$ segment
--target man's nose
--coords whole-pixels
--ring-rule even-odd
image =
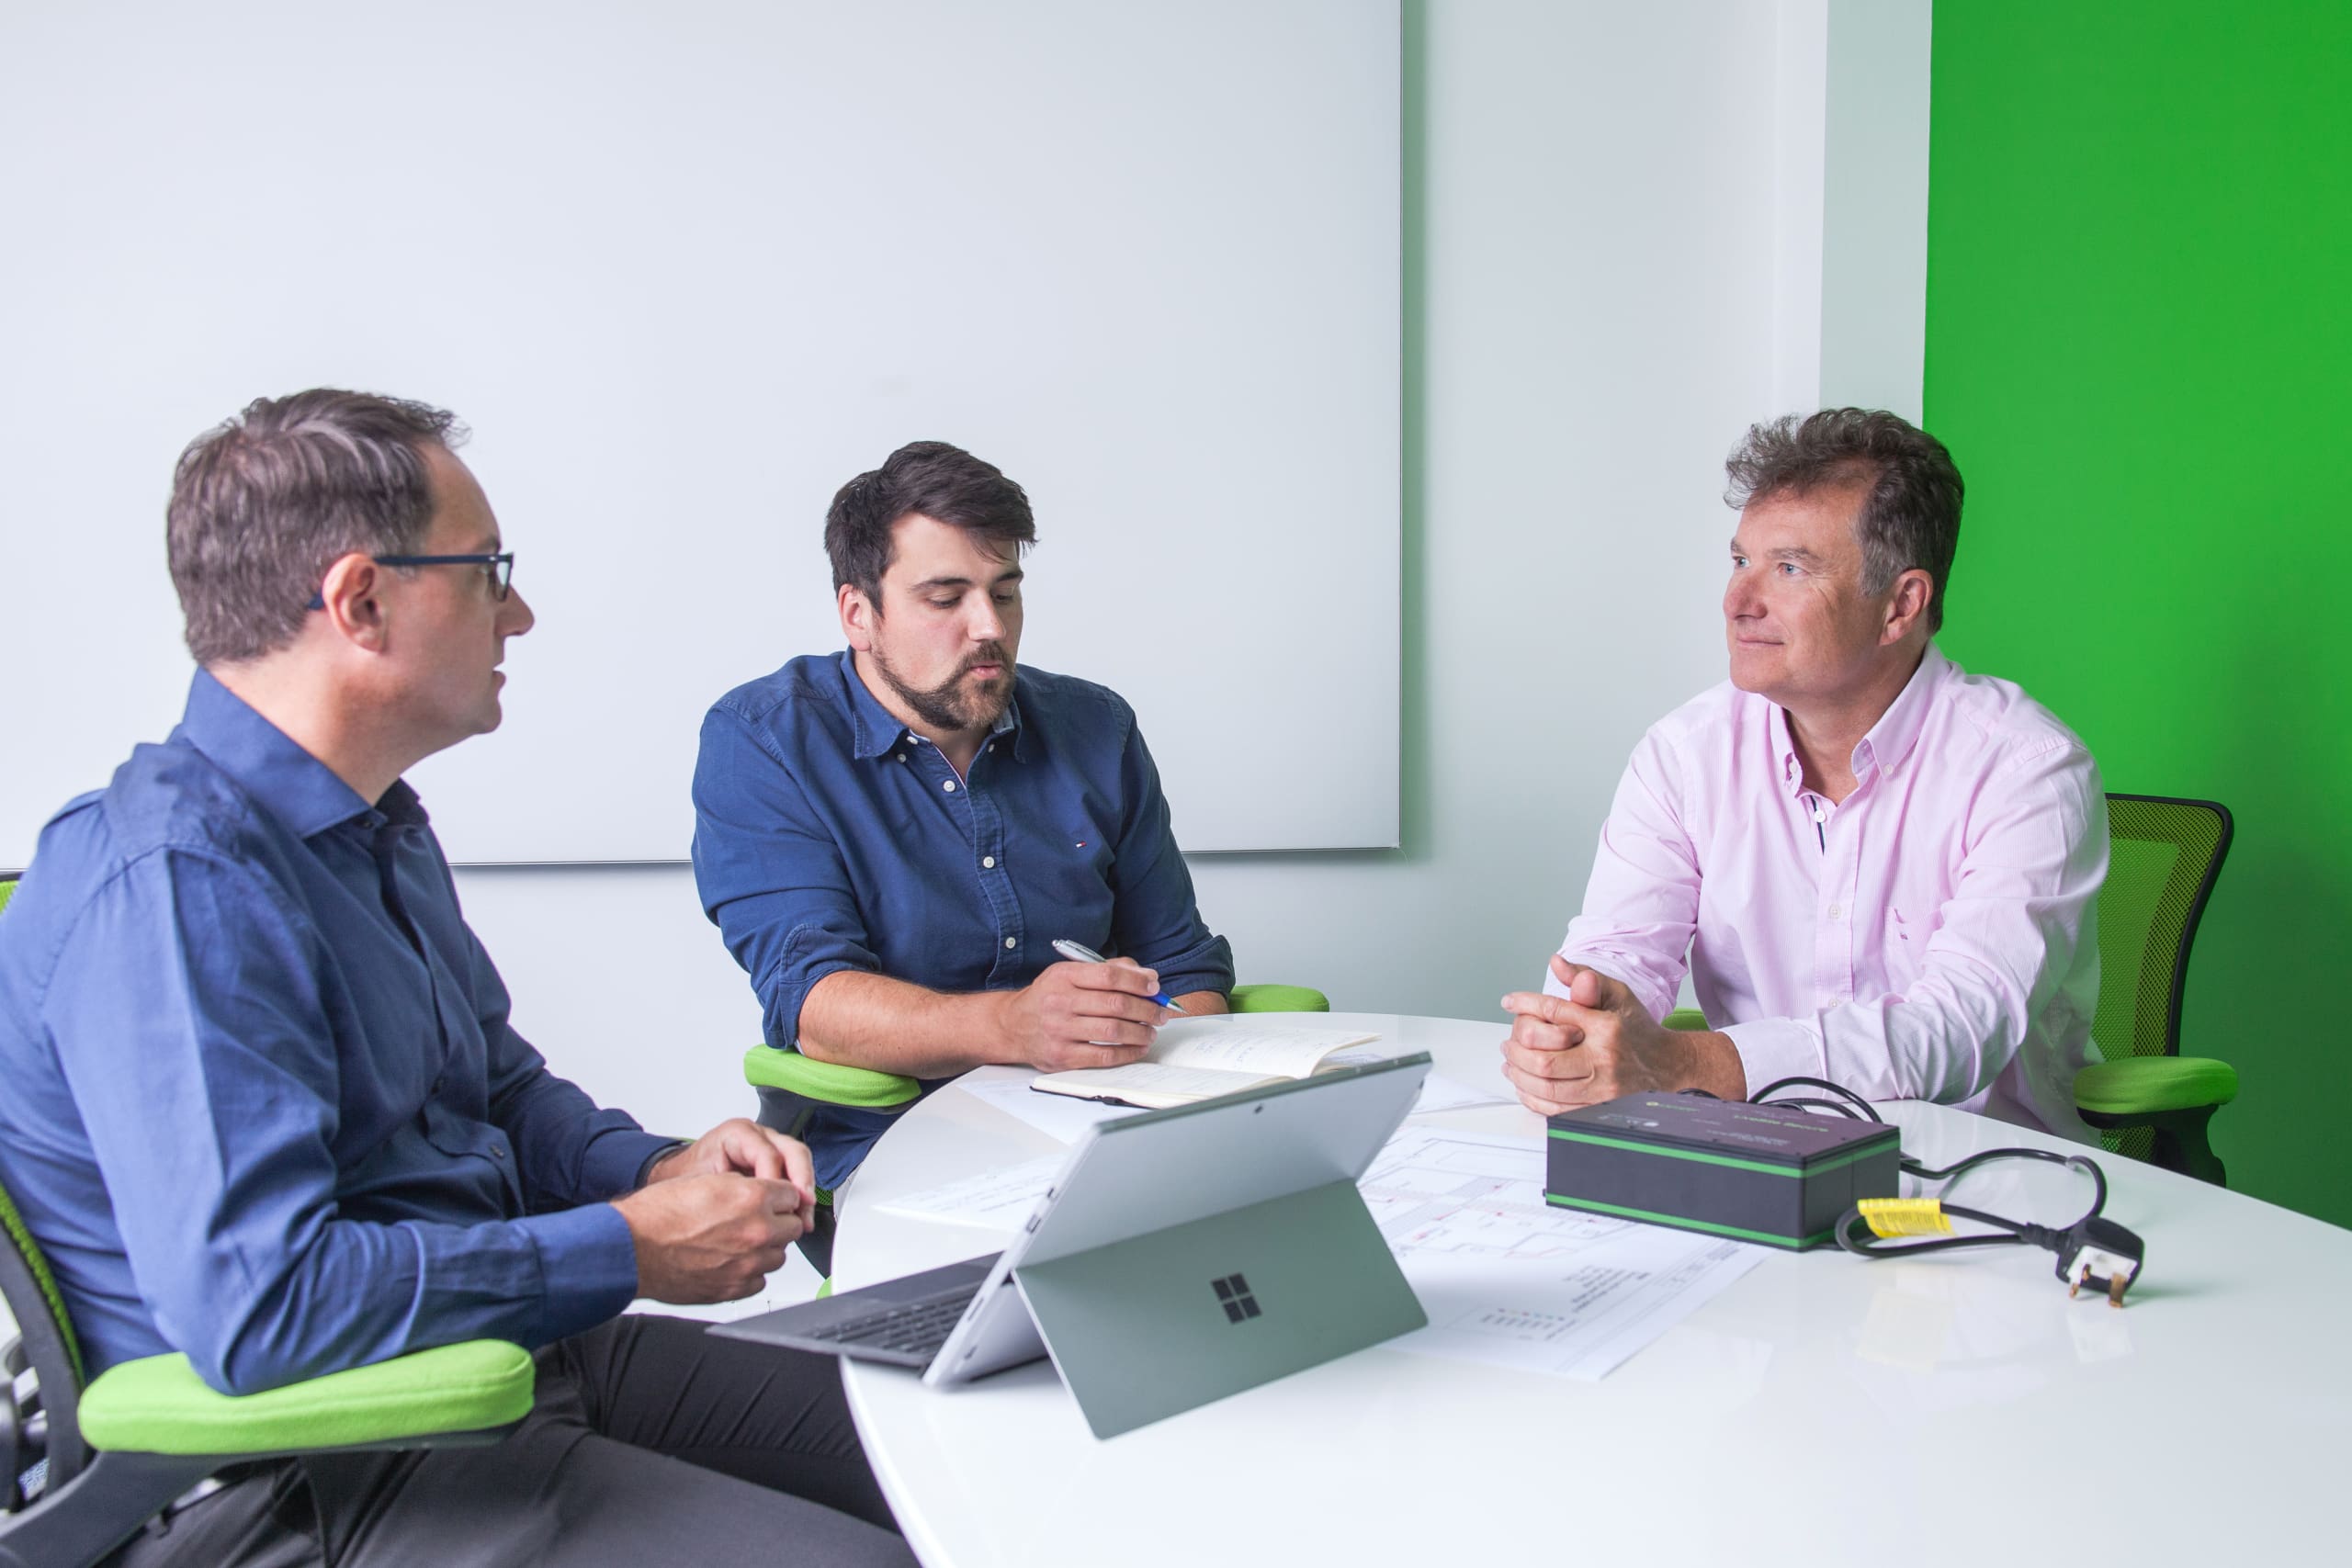
[[[500,626],[502,635],[510,637],[525,635],[536,625],[536,615],[522,593],[511,588],[501,607]]]
[[[1003,621],[993,603],[985,601],[975,608],[967,627],[968,634],[975,642],[988,642],[999,640],[1003,637]]]

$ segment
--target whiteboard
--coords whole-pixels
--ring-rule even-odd
[[[633,4],[37,4],[0,0],[0,667],[6,670],[0,865],[23,865],[42,820],[176,720],[189,671],[163,553],[163,506],[179,447],[254,397],[333,384],[423,399],[457,411],[539,625],[508,649],[504,727],[413,771],[453,859],[478,862],[675,861],[687,852],[696,729],[714,698],[797,654],[840,648],[821,518],[835,488],[909,439],[953,440],[1023,482],[1037,511],[1023,661],[1104,682],[1135,704],[1190,851],[1366,847],[1398,841],[1398,10],[1363,0],[889,0]]]

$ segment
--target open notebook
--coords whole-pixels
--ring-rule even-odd
[[[1177,1020],[1160,1027],[1155,1043],[1140,1060],[1116,1067],[1079,1069],[1038,1075],[1030,1087],[1043,1092],[1159,1109],[1221,1096],[1283,1079],[1302,1079],[1338,1063],[1334,1055],[1379,1039],[1375,1032],[1272,1021],[1247,1016],[1224,1015]]]

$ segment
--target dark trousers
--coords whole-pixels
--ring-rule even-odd
[[[108,1561],[119,1568],[389,1568],[391,1564],[478,1565],[727,1564],[911,1564],[849,1418],[836,1360],[707,1336],[698,1321],[630,1314],[539,1352],[535,1408],[515,1431],[493,1446],[405,1452],[334,1454],[266,1462],[146,1530]]]

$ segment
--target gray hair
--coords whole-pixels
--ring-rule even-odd
[[[1965,485],[1945,446],[1892,412],[1842,407],[1803,416],[1793,414],[1753,425],[1727,460],[1727,504],[1740,510],[1756,501],[1854,486],[1869,487],[1856,525],[1864,562],[1863,591],[1873,595],[1885,593],[1901,571],[1922,569],[1933,581],[1926,617],[1931,632],[1942,625],[1945,592],[1956,551]]]
[[[453,414],[423,403],[322,388],[279,399],[260,399],[190,444],[178,459],[167,515],[167,552],[172,577],[184,610],[187,648],[201,665],[249,661],[293,640],[330,565],[345,554],[417,554],[434,512],[424,453],[432,446],[453,450],[467,434]]]

